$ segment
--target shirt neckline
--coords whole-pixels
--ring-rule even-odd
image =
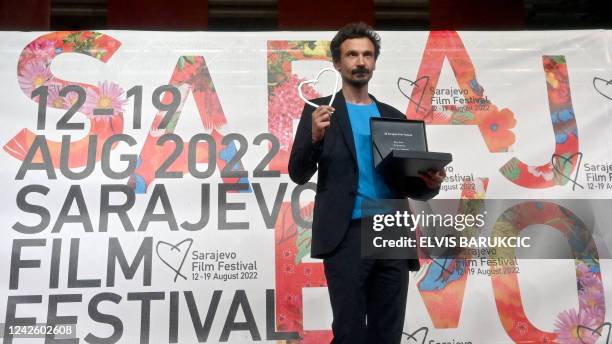
[[[358,104],[347,102],[347,105],[356,106],[361,106],[363,107],[375,105],[375,103],[373,100],[371,103],[367,104]]]

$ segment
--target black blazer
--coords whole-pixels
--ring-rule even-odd
[[[322,258],[333,251],[338,245],[344,236],[351,220],[355,200],[358,181],[358,169],[353,136],[345,100],[341,91],[336,94],[332,107],[336,110],[332,116],[330,126],[326,130],[323,142],[312,144],[311,127],[311,117],[314,110],[312,106],[305,104],[299,123],[290,155],[288,170],[291,179],[298,184],[303,184],[309,181],[315,171],[319,170],[313,216],[311,254],[312,258]],[[370,95],[376,104],[382,117],[405,119],[405,115],[396,109],[384,103],[378,101]],[[424,182],[413,189],[409,196],[421,199],[428,199],[436,195],[440,189],[434,190],[427,188]],[[332,97],[330,96],[312,100],[315,104],[327,105]],[[419,260],[409,260],[408,265],[410,270],[419,270]]]

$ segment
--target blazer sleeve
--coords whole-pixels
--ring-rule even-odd
[[[300,185],[307,183],[317,170],[317,164],[322,151],[322,140],[316,144],[312,142],[312,112],[315,110],[305,103],[298,126],[291,151],[289,161],[288,170],[291,180]]]

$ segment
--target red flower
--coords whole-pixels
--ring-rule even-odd
[[[49,40],[43,38],[39,38],[28,45],[23,51],[20,58],[19,63],[18,69],[21,70],[30,62],[33,61],[37,64],[47,64],[55,55],[55,41]]]
[[[515,135],[510,129],[516,125],[516,121],[512,112],[507,109],[503,109],[499,112],[494,106],[492,111],[482,112],[476,112],[477,123],[490,152],[502,152],[507,151],[509,147],[515,142]]]

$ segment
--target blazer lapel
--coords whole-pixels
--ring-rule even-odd
[[[353,158],[356,162],[356,155],[354,139],[350,122],[348,115],[348,112],[345,100],[341,90],[336,95],[332,107],[336,110],[332,115],[331,125],[338,124],[339,128],[341,132],[345,142],[350,151]]]

